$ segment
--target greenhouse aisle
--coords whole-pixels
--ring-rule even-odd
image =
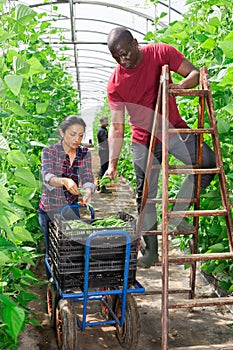
[[[232,330],[233,324],[233,314],[223,306],[216,308],[216,307],[196,309],[192,312],[185,310],[174,310],[170,313],[169,342],[171,347],[202,345],[203,347],[212,344],[228,344],[229,349],[233,349],[233,334]],[[30,306],[33,312],[37,315],[37,319],[41,322],[42,327],[28,325],[24,333],[19,336],[19,350],[55,350],[57,349],[55,333],[50,324],[46,310],[46,283],[38,290],[34,288],[40,301],[33,301]],[[153,295],[149,296],[142,295],[136,297],[137,305],[140,317],[141,330],[139,339],[138,348],[133,350],[161,350],[161,318],[160,311],[161,305],[160,295]],[[92,203],[95,209],[96,217],[98,218],[110,216],[120,210],[126,211],[133,215],[136,215],[136,210],[134,192],[129,183],[124,179],[120,178],[117,184],[111,187],[112,194],[102,194],[96,193],[93,197]],[[78,338],[79,348],[76,350],[100,350],[105,349],[118,350],[122,349],[117,340],[114,327],[91,327],[82,332],[78,331]],[[138,269],[137,274],[137,278],[147,291],[161,290],[161,270],[160,266],[154,266],[149,269]],[[172,286],[178,289],[187,285],[188,281],[187,276],[187,272],[178,266],[172,269],[171,274]],[[197,289],[197,297],[209,296],[213,296],[213,290],[198,272]],[[42,280],[45,279],[43,259],[38,264],[34,271],[38,279]],[[98,153],[92,148],[93,170],[96,178],[99,167]],[[90,317],[100,317],[100,311],[99,304],[91,309]],[[175,255],[175,248],[171,248]]]

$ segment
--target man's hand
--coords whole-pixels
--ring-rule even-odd
[[[109,164],[109,166],[107,170],[104,175],[104,176],[108,176],[109,177],[112,182],[116,176],[117,171],[116,170],[116,166],[115,166],[111,164]]]

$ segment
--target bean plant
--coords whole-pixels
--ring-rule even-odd
[[[45,45],[43,39],[45,35],[49,36],[54,29],[50,29],[50,23],[41,20],[45,14],[38,14],[32,9],[22,4],[15,6],[10,1],[0,0],[1,23],[0,32],[0,114],[1,121],[0,136],[0,269],[0,349],[17,349],[19,333],[23,331],[27,323],[38,323],[29,309],[27,304],[36,297],[31,290],[31,286],[38,283],[30,267],[35,264],[40,255],[37,248],[42,236],[37,217],[37,209],[41,189],[40,182],[40,160],[42,147],[51,143],[57,139],[56,129],[62,119],[69,114],[77,114],[79,110],[79,100],[71,76],[65,72],[66,59],[54,51],[50,45]]]

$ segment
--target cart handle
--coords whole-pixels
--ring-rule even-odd
[[[94,208],[92,206],[88,205],[87,205],[84,203],[80,204],[82,203],[78,203],[76,204],[71,205],[67,205],[63,207],[62,208],[60,214],[63,216],[65,210],[69,208],[85,208],[89,209],[91,216],[92,221],[95,217],[95,215]]]

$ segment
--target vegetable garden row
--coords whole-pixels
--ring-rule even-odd
[[[11,6],[11,1],[0,0],[1,21],[0,38],[0,63],[1,67],[0,80],[0,114],[1,118],[0,143],[0,269],[1,273],[0,288],[0,349],[17,349],[18,334],[24,331],[26,323],[37,323],[27,304],[36,297],[31,291],[31,285],[38,283],[30,268],[36,261],[39,255],[38,248],[42,236],[37,217],[37,207],[41,189],[40,170],[40,157],[42,147],[54,142],[57,137],[56,128],[66,115],[78,113],[80,107],[77,92],[73,86],[72,79],[65,71],[66,58],[54,51],[50,45],[45,45],[42,36],[48,36],[57,29],[50,29],[51,23],[43,21],[43,14],[38,15],[34,10],[24,5]],[[231,0],[187,0],[190,7],[182,21],[172,23],[168,28],[157,30],[157,24],[164,14],[155,20],[155,30],[146,35],[147,42],[162,41],[177,47],[195,66],[208,66],[216,114],[230,199],[232,199],[233,169],[233,90],[233,32],[232,27],[233,5]],[[224,219],[217,217],[212,219],[203,218],[200,223],[200,251],[228,251],[225,223]],[[204,269],[219,279],[221,287],[230,292],[233,292],[233,280],[232,263],[228,261],[216,262],[203,264]],[[129,126],[126,124],[126,138],[123,151],[119,162],[118,171],[135,185],[134,173],[131,156]],[[198,102],[182,97],[179,102],[180,111],[191,127],[196,127],[196,110]],[[217,178],[202,198],[201,207],[211,209],[218,208],[220,201]],[[180,185],[175,181],[169,185],[171,193],[176,193]],[[107,104],[102,107],[101,113],[109,115]],[[93,126],[95,136],[98,125],[98,114]],[[185,249],[187,242],[180,238],[180,248]],[[10,12],[6,12],[6,2],[10,8]],[[63,33],[59,33],[61,41]],[[62,50],[67,50],[64,45]]]

